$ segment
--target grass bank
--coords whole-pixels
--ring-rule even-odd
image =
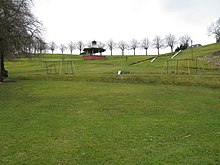
[[[68,81],[89,82],[102,82],[115,83],[136,84],[163,85],[173,85],[194,86],[200,86],[214,88],[220,88],[220,78],[218,75],[214,76],[204,75],[177,75],[155,74],[126,74],[122,75],[112,74],[95,74],[65,75],[43,75],[35,74],[37,75],[31,74],[33,75],[14,76],[7,80],[16,80],[14,81],[23,80],[51,80]]]

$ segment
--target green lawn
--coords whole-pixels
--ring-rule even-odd
[[[78,74],[111,74],[115,73],[120,70],[134,74],[162,74],[166,73],[167,60],[171,60],[172,53],[168,54],[162,55],[156,60],[152,64],[149,59],[149,61],[145,61],[134,65],[129,65],[135,62],[147,59],[153,57],[158,57],[156,56],[107,56],[107,60],[102,61],[96,61],[94,60],[90,61],[86,61],[82,60],[82,56],[78,55],[43,55],[39,58],[40,57],[34,57],[34,55],[32,59],[26,59],[22,58],[11,61],[6,61],[6,67],[9,68],[9,72],[11,77],[16,76],[16,77],[20,76],[39,75],[45,74],[46,70],[43,61],[46,60],[53,60],[55,59],[60,60],[63,58],[67,60],[69,59],[74,60],[74,66]],[[207,45],[193,49],[193,58],[203,57],[219,50],[220,50],[220,43],[216,43],[218,44],[213,44]],[[204,69],[200,69],[198,73],[203,75],[210,74],[219,74],[220,68],[207,65],[204,61],[200,60],[199,59],[198,64],[198,68],[206,68]],[[189,58],[189,60],[192,56],[191,52],[192,53],[191,49],[183,51],[180,55],[176,56],[172,61]],[[208,69],[219,69],[213,72]],[[188,73],[186,70],[185,74]]]
[[[220,89],[214,89],[205,87],[158,85],[115,83],[59,81],[44,81],[25,80],[16,82],[9,82],[4,84],[0,84],[0,142],[0,164],[220,164],[219,153],[220,149],[219,142],[219,131],[220,123],[219,119],[220,99]]]
[[[171,58],[172,54],[161,55],[155,62],[146,61],[133,65],[128,65],[154,56],[131,56],[127,58],[122,56],[109,56],[103,61],[85,61],[78,55],[45,55],[41,57],[34,57],[30,59],[22,58],[6,61],[5,65],[9,72],[9,77],[0,87],[0,164],[80,164],[84,165],[91,164],[191,164],[220,164],[219,130],[220,126],[220,74],[219,70],[211,70],[211,66],[204,62],[203,66],[207,68],[208,72],[202,72],[196,75],[186,74],[164,74],[163,70],[166,63]],[[73,74],[47,75],[43,61],[47,60],[62,59],[62,58],[74,60],[74,65],[77,72]],[[203,46],[194,49],[194,58],[204,56],[220,50],[220,43]],[[185,50],[175,59],[191,58],[191,50]],[[130,74],[116,75],[118,70],[126,71]]]

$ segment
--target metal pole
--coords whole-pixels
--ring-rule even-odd
[[[198,75],[198,69],[199,71],[198,64],[198,59],[196,59],[196,61],[197,73]]]
[[[193,61],[193,41],[192,39],[191,42],[191,55],[192,57],[191,57]]]
[[[176,69],[176,74],[178,74],[179,66],[179,60],[177,60]]]

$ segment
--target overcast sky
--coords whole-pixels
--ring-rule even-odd
[[[35,0],[34,12],[36,17],[43,23],[45,30],[44,35],[47,42],[53,41],[58,45],[62,43],[66,44],[71,41],[76,42],[80,40],[86,43],[93,40],[105,42],[112,38],[116,42],[123,40],[129,43],[134,38],[140,41],[146,37],[153,41],[156,35],[160,35],[163,38],[169,33],[175,34],[177,38],[185,34],[190,35],[194,44],[206,44],[215,42],[215,38],[207,36],[207,28],[212,22],[217,20],[220,15],[220,0]],[[155,54],[156,50],[150,48],[149,53],[151,54]],[[163,52],[168,52],[170,49],[164,49]],[[126,53],[132,54],[132,50]],[[143,49],[140,53],[144,54]]]

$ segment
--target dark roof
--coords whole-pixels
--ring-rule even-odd
[[[86,52],[95,54],[96,53],[101,53],[107,50],[103,49],[104,48],[84,48],[83,51],[85,51],[80,54],[86,54]]]

